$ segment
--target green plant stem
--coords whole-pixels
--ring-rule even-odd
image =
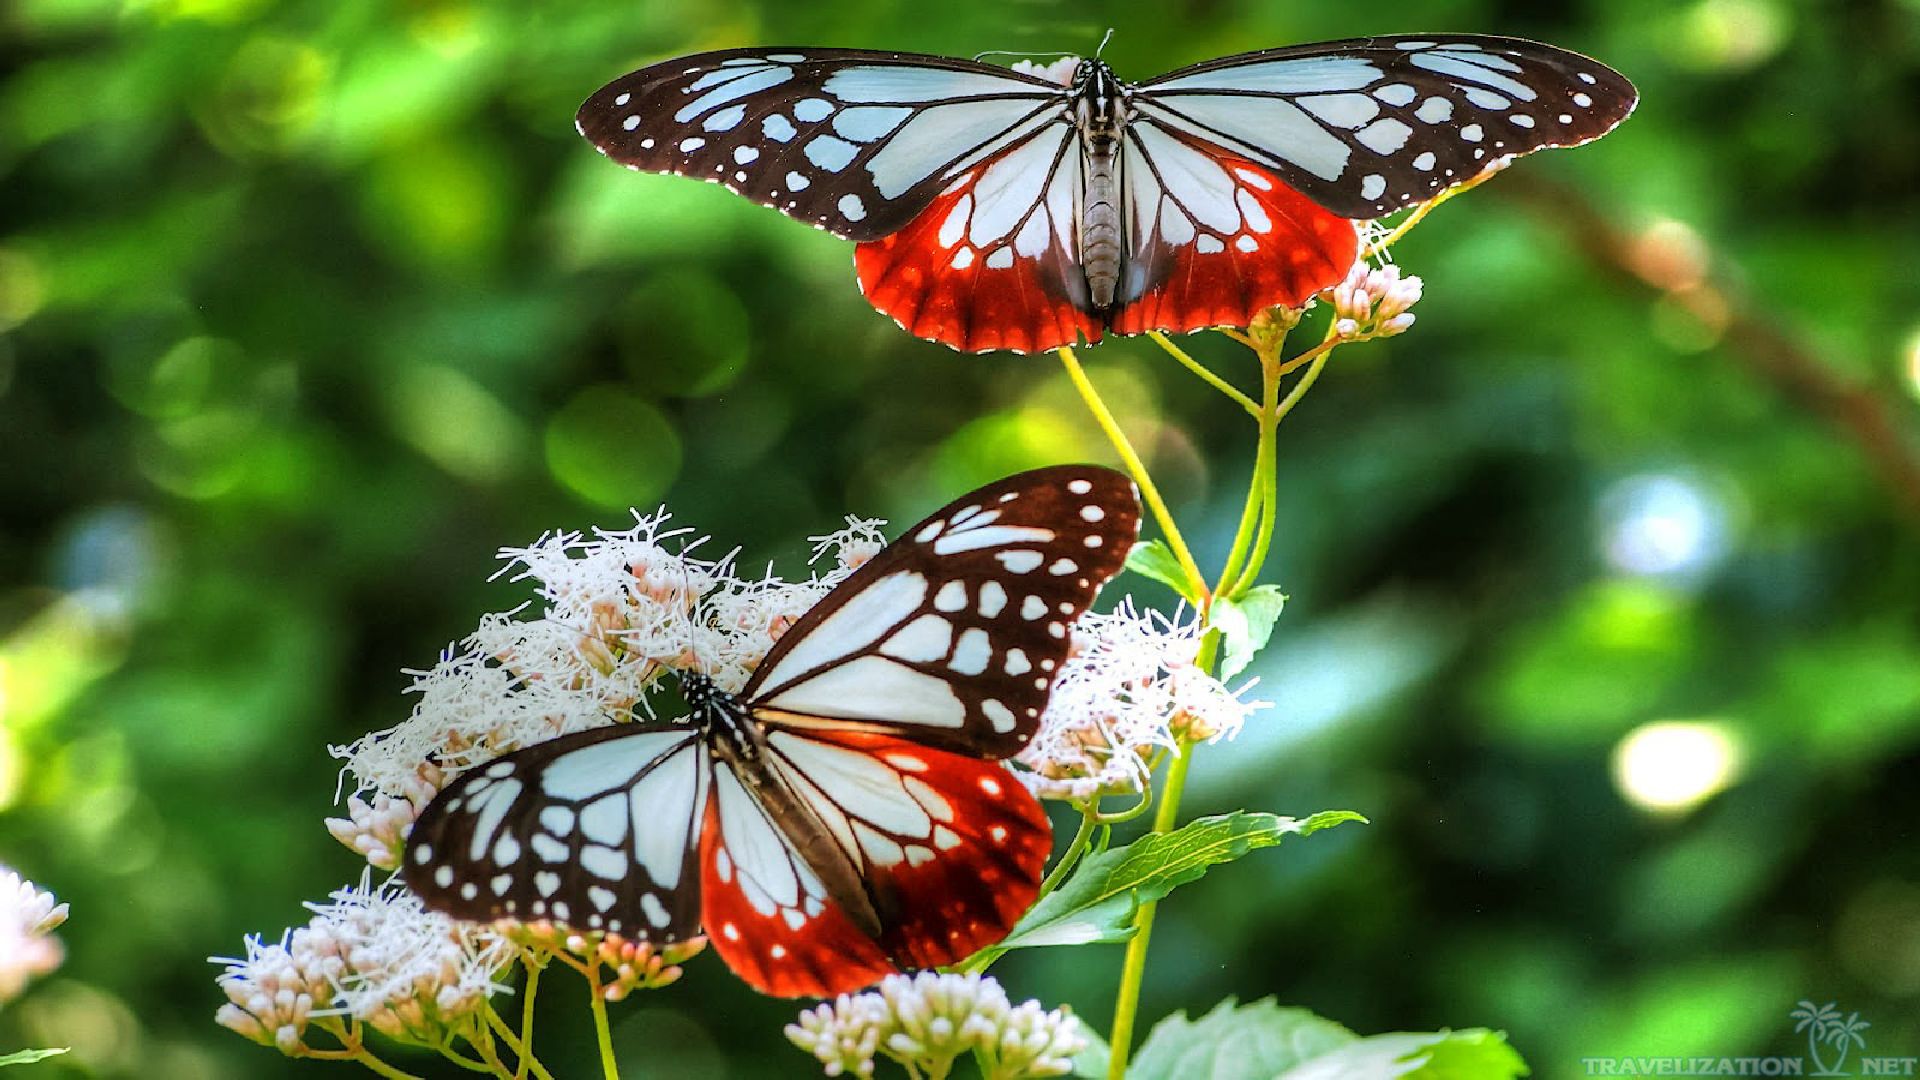
[[[388,1064],[362,1047],[356,1047],[350,1054],[351,1059],[380,1076],[393,1080],[422,1080],[414,1074],[405,1072]]]
[[[489,1007],[487,1017],[490,1026],[514,1053],[519,1063],[515,1073],[516,1080],[525,1080],[529,1073],[543,1080],[553,1080],[552,1074],[530,1053],[530,1044],[515,1034],[503,1018]]]
[[[1157,902],[1150,902],[1140,906],[1135,918],[1136,934],[1128,941],[1110,1036],[1111,1054],[1107,1080],[1123,1080],[1132,1042],[1140,990]],[[1182,741],[1174,751],[1153,825],[1153,833],[1170,832],[1177,822],[1178,809],[1191,757],[1192,744]]]
[[[1073,838],[1059,860],[1040,885],[1035,902],[1054,891],[1078,862],[1088,846],[1100,819],[1096,801],[1083,805],[1081,820]]]
[[[1109,441],[1121,458],[1166,537],[1167,542],[1188,582],[1192,600],[1204,609],[1210,599],[1207,584],[1157,488],[1153,483],[1143,462],[1093,386],[1070,347],[1060,347],[1056,352],[1075,387]]]
[[[1228,595],[1238,595],[1250,588],[1256,582],[1271,549],[1277,516],[1278,479],[1275,431],[1278,425],[1293,409],[1318,380],[1331,354],[1329,349],[1320,353],[1289,392],[1285,399],[1269,406],[1263,417],[1260,467],[1266,473],[1266,486],[1260,527],[1245,569],[1228,591]],[[1270,382],[1268,393],[1270,402],[1278,384],[1277,374]]]
[[[1251,415],[1258,415],[1259,409],[1252,399],[1193,358],[1186,352],[1159,331],[1150,331],[1145,335],[1180,363],[1237,404]]]
[[[535,1011],[535,1000],[544,963],[535,963],[530,960],[524,963],[527,973],[522,1008],[521,1031],[518,1039],[508,1038],[520,1060],[515,1080],[525,1080],[530,1067],[537,1069],[545,1076],[545,1070],[540,1068],[533,1056],[533,1038]],[[550,1076],[544,1080],[551,1080]]]
[[[498,1065],[497,1059],[492,1058],[477,1041],[471,1044],[490,1060],[484,1061],[468,1057],[455,1050],[449,1045],[439,1046],[438,1050],[443,1057],[460,1067],[469,1071],[487,1073],[502,1077],[508,1076],[503,1065]]]
[[[1263,378],[1262,404],[1257,414],[1258,433],[1254,471],[1241,521],[1216,589],[1217,595],[1236,596],[1253,582],[1252,576],[1244,573],[1250,566],[1255,538],[1263,528],[1270,539],[1271,531],[1268,527],[1275,508],[1277,476],[1275,431],[1278,421],[1278,384],[1281,376],[1277,356],[1281,343],[1276,341],[1270,348],[1259,350]]]
[[[585,971],[590,987],[590,1006],[605,1080],[619,1080],[618,1069],[611,1042],[610,1033],[598,963],[591,962]]]

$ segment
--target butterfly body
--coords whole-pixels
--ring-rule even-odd
[[[1108,65],[1096,59],[1082,62],[1074,78],[1076,119],[1086,163],[1084,207],[1081,213],[1081,258],[1092,308],[1103,313],[1113,307],[1125,250],[1118,174],[1125,105],[1122,86]]]
[[[717,768],[729,769],[747,793],[765,809],[801,859],[823,885],[826,897],[839,907],[861,932],[878,939],[882,926],[873,901],[847,854],[833,842],[829,829],[794,790],[769,766],[770,748],[764,733],[738,699],[715,686],[707,676],[694,672],[680,676],[682,694],[689,704],[691,725],[700,733]]]
[[[686,721],[632,721],[575,733],[517,750],[457,776],[423,811],[407,837],[402,876],[429,906],[469,920],[547,921],[651,943],[676,943],[703,933],[740,977],[767,994],[824,996],[858,988],[896,970],[950,964],[1002,939],[1036,895],[1051,843],[1050,825],[1035,799],[1002,763],[1032,737],[1070,646],[1069,626],[1121,566],[1139,528],[1139,500],[1127,478],[1108,469],[1062,466],[1020,474],[973,492],[919,523],[840,583],[783,634],[736,694],[694,670],[681,675]]]
[[[1124,82],[1102,60],[1081,60],[1057,76],[944,57],[845,49],[762,48],[698,54],[644,68],[606,85],[581,107],[577,126],[604,154],[635,169],[701,177],[857,243],[855,271],[868,300],[911,332],[965,351],[1035,351],[1116,334],[1245,324],[1265,307],[1299,304],[1345,277],[1360,249],[1355,225],[1413,205],[1523,153],[1597,139],[1631,112],[1637,93],[1622,75],[1586,57],[1538,43],[1478,35],[1422,35],[1355,39],[1259,51],[1199,63],[1141,83]]]

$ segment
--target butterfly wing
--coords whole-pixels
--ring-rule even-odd
[[[1082,199],[1082,149],[1078,134],[1062,117],[989,160],[969,168],[948,185],[925,210],[895,234],[858,245],[856,267],[861,288],[871,303],[909,332],[968,353],[995,350],[1034,352],[1102,337],[1101,320],[1091,310],[1085,275],[1080,265],[1078,225]]]
[[[466,920],[550,920],[580,928],[615,932],[634,940],[668,944],[699,934],[700,903],[694,863],[713,769],[693,730],[668,724],[619,724],[564,736],[514,752],[463,773],[438,794],[411,827],[402,869],[403,880],[431,907]]]
[[[721,183],[737,193],[850,240],[875,240],[903,228],[959,176],[1047,127],[1059,125],[1068,105],[1066,88],[1000,67],[943,57],[844,49],[760,48],[728,50],[677,58],[630,73],[595,92],[581,107],[576,120],[579,131],[609,157],[637,170],[679,174]]]
[[[1580,54],[1520,39],[1474,35],[1425,35],[1355,39],[1247,53],[1197,64],[1140,84],[1130,100],[1136,119],[1173,134],[1213,145],[1272,171],[1277,178],[1330,212],[1352,219],[1376,219],[1476,176],[1497,160],[1544,148],[1582,144],[1608,132],[1631,112],[1638,94],[1621,74]]]
[[[789,729],[775,725],[768,738],[775,770],[807,802],[866,881],[882,922],[880,945],[901,967],[932,967],[952,963],[1002,939],[1035,898],[1051,845],[1050,824],[1034,796],[1000,764],[876,733]]]
[[[1213,326],[1245,326],[1261,311],[1274,306],[1299,306],[1315,293],[1343,279],[1359,253],[1354,223],[1313,203],[1265,165],[1142,117],[1128,127],[1121,166],[1130,248],[1110,326],[1118,334],[1132,334],[1152,330],[1188,331]]]
[[[979,757],[1002,758],[1017,752],[1031,737],[1068,649],[1070,623],[1092,603],[1101,585],[1120,569],[1139,529],[1139,500],[1129,479],[1113,470],[1088,466],[1056,466],[1015,475],[966,495],[911,528],[832,591],[780,638],[740,695],[760,719],[797,728],[878,731]]]
[[[793,840],[794,829],[777,819],[767,803],[731,769],[718,769],[705,814],[700,866],[703,919],[713,948],[736,974],[758,991],[778,996],[828,996],[866,986],[897,969],[877,941],[859,926],[837,902]]]

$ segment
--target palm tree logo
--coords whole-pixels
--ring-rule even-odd
[[[1789,1017],[1796,1021],[1795,1032],[1807,1032],[1810,1052],[1816,1071],[1810,1075],[1818,1077],[1852,1076],[1850,1072],[1841,1071],[1850,1048],[1857,1047],[1864,1051],[1866,1043],[1862,1034],[1870,1025],[1855,1012],[1843,1019],[1834,1002],[1818,1005],[1803,999]],[[1826,1062],[1821,1049],[1823,1043],[1839,1052],[1831,1064]]]

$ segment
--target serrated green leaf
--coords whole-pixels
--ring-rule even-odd
[[[1193,604],[1199,602],[1191,595],[1187,577],[1177,558],[1164,542],[1157,540],[1137,542],[1130,551],[1124,568],[1166,585]]]
[[[1173,1014],[1155,1025],[1129,1069],[1129,1080],[1272,1080],[1288,1070],[1355,1041],[1357,1037],[1345,1027],[1303,1009],[1279,1007],[1271,998],[1240,1007],[1230,997],[1198,1020],[1189,1020],[1184,1013]]]
[[[1221,678],[1229,679],[1243,671],[1258,652],[1266,646],[1287,598],[1277,585],[1262,585],[1253,588],[1235,598],[1216,598],[1210,610],[1210,624],[1222,634]]]
[[[1529,1075],[1530,1069],[1501,1033],[1476,1029],[1462,1031],[1420,1034],[1398,1033],[1358,1039],[1266,1080],[1490,1080],[1510,1080]]]
[[[1339,823],[1366,820],[1351,811],[1325,811],[1300,820],[1264,813],[1241,812],[1198,819],[1170,833],[1149,835],[1131,844],[1087,857],[1065,884],[1034,906],[995,951],[1051,945],[1125,941],[1134,934],[1132,914],[1139,904],[1160,899],[1180,885],[1198,879],[1212,866],[1239,858],[1254,849],[1273,846],[1289,835],[1304,836]]]
[[[61,1048],[35,1049],[17,1051],[0,1057],[0,1066],[28,1064],[70,1052],[70,1048]]]

